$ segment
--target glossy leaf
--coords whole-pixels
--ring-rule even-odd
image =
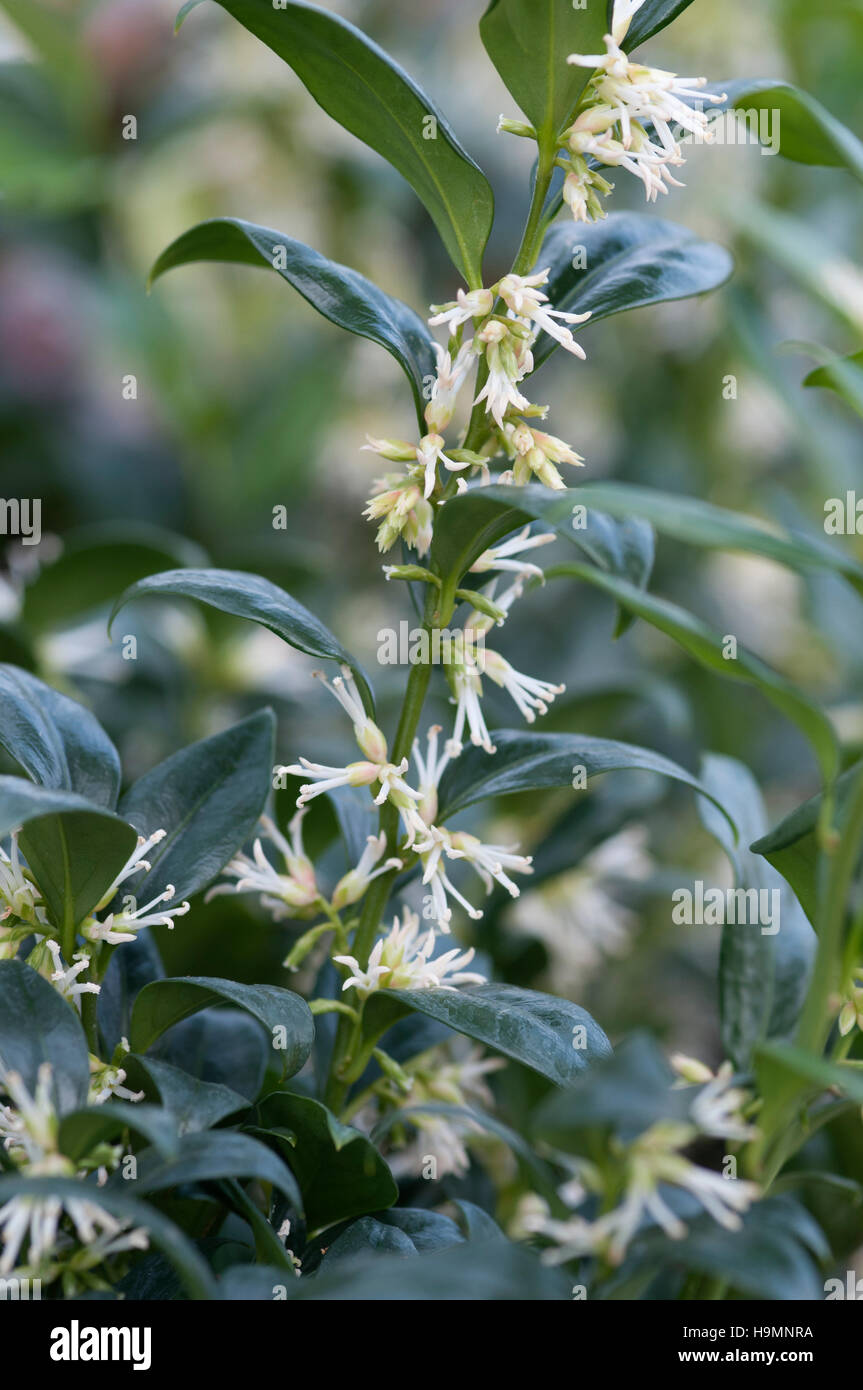
[[[748,653],[738,645],[735,656],[727,658],[723,655],[724,637],[690,613],[667,600],[645,592],[617,577],[579,563],[569,563],[547,570],[547,576],[564,575],[583,579],[608,593],[624,608],[647,621],[670,637],[703,666],[727,678],[756,686],[767,699],[798,727],[809,741],[818,759],[825,781],[832,781],[838,769],[838,748],[834,730],[826,715],[786,680],[755,656]]]
[[[411,1011],[417,1011],[528,1066],[559,1085],[564,1085],[593,1063],[612,1051],[604,1032],[585,1010],[566,1000],[510,985],[493,983],[466,987],[456,990],[386,990],[372,996],[366,1006],[365,1016],[367,1032],[376,1034]]]
[[[31,1094],[35,1092],[40,1064],[48,1062],[52,1069],[52,1088],[58,1109],[62,1113],[75,1109],[86,1101],[89,1083],[88,1049],[79,1018],[74,1010],[48,981],[20,960],[2,960],[0,964],[0,1061],[5,1068],[19,1073]]]
[[[447,502],[436,523],[430,558],[432,568],[444,581],[442,603],[446,603],[465,574],[485,550],[492,547],[517,528],[537,519],[573,543],[587,559],[601,568],[624,576],[640,586],[647,583],[653,564],[653,538],[650,526],[638,518],[613,520],[593,507],[575,523],[574,510],[580,503],[582,489],[550,490],[538,484],[515,488],[503,485],[476,488]]]
[[[732,274],[733,261],[728,251],[715,243],[705,241],[687,229],[645,213],[618,213],[593,224],[558,223],[548,232],[537,260],[537,268],[551,271],[545,289],[554,308],[576,313],[591,312],[592,317],[581,330],[610,315],[662,302],[692,297],[719,288]],[[558,343],[546,334],[540,334],[533,354],[537,367],[555,351]]]
[[[221,6],[290,65],[318,103],[337,122],[389,161],[414,189],[431,216],[455,265],[473,287],[481,284],[481,259],[493,217],[493,196],[485,176],[462,147],[444,115],[432,101],[382,49],[351,23],[319,7],[286,1],[276,9],[269,0],[218,0]]]
[[[642,6],[635,12],[622,45],[625,51],[630,52],[636,47],[666,27],[691,4],[693,0],[645,0]]]
[[[534,1137],[566,1152],[583,1152],[590,1131],[610,1129],[626,1143],[660,1120],[682,1121],[687,1118],[694,1090],[674,1087],[675,1077],[656,1041],[648,1034],[636,1033],[628,1036],[612,1056],[604,1060],[561,1092],[549,1095],[541,1104],[534,1118]]]
[[[754,852],[767,858],[791,885],[813,924],[816,920],[817,900],[817,878],[819,855],[818,828],[824,805],[823,794],[818,794],[800,805],[771,830],[750,845]],[[843,809],[863,766],[859,762],[838,777],[833,791],[837,818],[841,824]]]
[[[140,1102],[132,1103],[110,1100],[101,1104],[75,1110],[63,1117],[58,1131],[58,1145],[62,1153],[77,1162],[85,1158],[96,1146],[122,1139],[126,1130],[144,1140],[144,1144],[153,1146],[165,1158],[177,1152],[179,1138],[177,1124],[174,1116],[161,1107]]]
[[[143,579],[127,589],[114,606],[112,622],[118,611],[132,599],[155,594],[192,598],[226,613],[259,623],[299,650],[318,658],[333,660],[351,666],[371,711],[371,693],[364,674],[356,662],[324,625],[288,593],[266,579],[250,573],[218,569],[196,570],[188,569],[167,571]]]
[[[702,781],[735,818],[741,836],[737,845],[728,834],[727,824],[711,803],[701,802],[698,810],[707,828],[722,843],[735,871],[736,888],[759,894],[759,913],[763,894],[772,920],[758,924],[747,911],[748,921],[723,924],[719,983],[721,1030],[724,1052],[741,1070],[750,1066],[753,1049],[766,1039],[790,1037],[806,995],[816,944],[815,935],[800,905],[781,875],[765,860],[746,847],[765,830],[766,814],[758,785],[747,767],[735,760],[710,754],[703,762]]]
[[[307,1005],[296,993],[271,985],[245,985],[226,980],[190,976],[156,981],[144,987],[135,1001],[130,1036],[132,1051],[144,1052],[172,1025],[212,1005],[223,1003],[236,1005],[257,1019],[271,1035],[274,1057],[285,1077],[293,1075],[302,1067],[310,1052],[314,1034],[313,1020]],[[276,1030],[284,1029],[284,1040]]]
[[[110,812],[97,807],[74,792],[43,788],[16,777],[0,777],[0,838],[21,827],[20,845],[55,923],[68,929],[80,922],[101,899],[135,848],[137,837],[132,827]]]
[[[285,1164],[265,1145],[248,1135],[226,1130],[217,1130],[204,1133],[187,1133],[180,1139],[175,1153],[167,1158],[151,1149],[138,1156],[135,1192],[144,1195],[161,1192],[186,1184],[236,1178],[254,1179],[273,1185],[297,1210],[302,1211],[302,1199],[294,1177]],[[109,1189],[117,1189],[124,1180],[120,1173],[115,1173],[109,1181]]]
[[[858,415],[863,415],[863,350],[849,356],[829,360],[809,373],[803,381],[804,387],[818,387],[832,390],[844,400]]]
[[[161,828],[168,833],[146,855],[152,869],[123,887],[125,891],[134,891],[138,902],[146,903],[173,885],[177,902],[208,885],[255,829],[269,791],[274,760],[275,718],[270,710],[262,710],[231,728],[180,750],[140,778],[122,798],[121,814],[146,838]]]
[[[92,713],[82,705],[49,686],[24,669],[0,664],[0,743],[32,780],[44,787],[74,791],[99,806],[112,807],[116,804],[121,774],[119,756],[109,737]]]
[[[282,1092],[270,1095],[259,1105],[259,1123],[255,1131],[264,1142],[276,1142],[283,1157],[294,1173],[301,1189],[308,1229],[314,1231],[343,1220],[387,1208],[398,1199],[398,1188],[386,1164],[371,1142],[359,1131],[339,1122],[323,1104],[308,1097]]]
[[[172,1117],[180,1133],[206,1130],[228,1117],[248,1108],[248,1100],[226,1085],[202,1080],[171,1064],[153,1057],[145,1057],[129,1054],[124,1061],[128,1086],[155,1095],[166,1113]]]
[[[572,787],[575,767],[586,769],[586,779],[620,769],[637,769],[655,772],[686,785],[703,795],[710,795],[697,779],[678,764],[660,754],[638,746],[584,735],[563,733],[539,733],[510,730],[494,730],[496,753],[492,758],[480,748],[468,746],[446,771],[440,783],[440,818],[444,819],[477,802],[491,797],[555,787]]]
[[[607,0],[590,0],[586,6],[576,7],[567,0],[492,0],[480,21],[480,34],[487,52],[510,93],[533,125],[544,147],[554,148],[557,136],[572,117],[579,98],[591,74],[588,69],[568,64],[567,57],[571,53],[590,54],[604,52],[602,38],[609,30]]]
[[[778,135],[778,153],[795,162],[844,168],[863,181],[863,143],[812,96],[787,82],[767,79],[742,79],[735,81],[711,84],[710,90],[727,93],[727,106],[742,112],[768,112],[769,122],[768,135],[776,129]]]
[[[826,570],[841,574],[859,591],[863,593],[863,566],[849,553],[844,552],[835,544],[803,532],[707,503],[700,499],[619,482],[597,482],[569,489],[570,498],[617,519],[637,518],[651,525],[661,534],[681,542],[708,549],[719,549],[757,554],[795,570]]]
[[[431,336],[424,320],[406,304],[386,294],[358,272],[330,260],[313,249],[278,231],[233,218],[220,218],[201,223],[181,235],[162,252],[151,270],[150,283],[171,268],[203,261],[218,261],[262,267],[276,272],[329,321],[350,332],[380,344],[396,359],[411,383],[418,414],[422,419],[424,378],[435,373],[436,367]]]

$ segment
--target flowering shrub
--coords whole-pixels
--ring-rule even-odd
[[[549,433],[533,374],[561,347],[577,380],[583,331],[611,314],[717,290],[733,271],[727,251],[648,211],[614,212],[615,185],[638,181],[649,204],[673,194],[689,142],[710,142],[712,111],[782,111],[781,155],[804,162],[863,168],[857,141],[813,100],[785,84],[682,78],[631,55],[685,9],[687,0],[492,0],[479,25],[484,46],[522,114],[500,117],[500,137],[528,140],[536,153],[522,236],[507,273],[486,284],[481,265],[494,213],[491,187],[430,99],[362,32],[322,8],[267,0],[218,2],[285,61],[329,115],[388,160],[418,193],[455,268],[426,318],[352,271],[280,232],[230,217],[196,225],[162,251],[151,277],[202,259],[260,266],[281,277],[331,322],[386,349],[405,372],[417,418],[413,437],[371,436],[363,447],[384,461],[364,511],[389,580],[416,609],[423,641],[407,675],[395,728],[385,729],[368,676],[336,635],[286,591],[253,573],[186,566],[138,578],[116,601],[181,597],[259,625],[321,663],[319,702],[336,702],[355,746],[348,760],[317,762],[300,747],[277,751],[275,719],[267,709],[179,751],[126,787],[115,746],[90,710],[19,667],[2,667],[0,740],[18,771],[0,778],[0,1276],[38,1280],[52,1297],[107,1290],[130,1297],[271,1298],[570,1298],[816,1298],[846,1248],[817,1216],[820,1186],[859,1190],[853,1166],[816,1142],[838,1119],[859,1121],[863,926],[856,889],[863,832],[863,771],[845,765],[832,722],[802,689],[650,588],[655,538],[746,552],[863,589],[863,567],[844,549],[700,501],[590,478],[582,443]],[[606,879],[638,884],[654,869],[624,801],[573,848],[570,820],[522,846],[470,808],[504,797],[566,789],[574,799],[627,769],[685,789],[734,873],[734,887],[680,899],[681,920],[723,923],[718,999],[724,1056],[715,1071],[700,1059],[666,1054],[647,1032],[608,1042],[601,1020],[565,997],[516,984],[490,955],[479,924],[511,900],[510,931],[546,943],[549,987],[615,965],[638,921]],[[698,774],[644,746],[538,725],[564,691],[552,672],[526,673],[499,650],[497,634],[527,593],[576,579],[615,601],[618,634],[637,619],[663,633],[717,678],[750,684],[809,740],[822,774],[817,794],[768,834],[757,784],[740,761],[707,753]],[[292,932],[281,983],[246,984],[205,974],[165,976],[152,928],[193,934],[201,896],[252,899],[262,915]],[[524,1089],[530,1117],[519,1133],[495,1113],[505,1087]],[[514,729],[496,728],[486,698],[495,685],[512,701]],[[433,681],[449,693],[447,728],[423,713]]]

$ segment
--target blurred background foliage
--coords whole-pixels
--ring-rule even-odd
[[[173,37],[175,0],[0,0],[0,441],[3,496],[42,498],[42,544],[6,546],[0,583],[0,659],[17,662],[89,703],[120,746],[128,780],[176,749],[269,702],[279,715],[278,760],[304,755],[336,763],[348,749],[343,722],[309,676],[313,663],[263,631],[176,603],[126,610],[108,641],[105,606],[135,577],[187,562],[254,570],[283,585],[321,616],[370,669],[386,726],[396,711],[406,671],[377,663],[377,632],[411,614],[404,588],[383,584],[370,529],[359,514],[379,465],[359,449],[366,435],[411,435],[412,406],[396,363],[370,344],[340,334],[288,289],[251,270],[201,265],[167,277],[147,296],[147,271],[158,252],[183,229],[209,216],[236,215],[283,230],[359,270],[417,308],[452,297],[458,284],[425,214],[397,175],[321,113],[290,71],[216,6],[201,5]],[[793,164],[744,145],[691,148],[681,188],[655,211],[731,247],[738,267],[730,285],[705,299],[644,310],[586,329],[587,364],[553,361],[543,372],[552,428],[587,457],[584,479],[614,477],[694,496],[823,535],[824,501],[855,487],[860,475],[860,418],[835,394],[801,385],[821,356],[857,352],[863,342],[862,189],[845,173]],[[671,926],[670,891],[699,877],[730,883],[728,869],[694,813],[692,799],[638,775],[607,778],[586,794],[499,803],[493,838],[543,844],[532,889],[515,905],[492,898],[476,942],[499,977],[548,988],[586,1004],[614,1039],[637,1024],[654,1028],[669,1045],[718,1061],[715,988],[719,929]],[[816,770],[802,739],[750,689],[709,676],[643,623],[614,642],[612,605],[593,590],[558,581],[526,598],[501,645],[520,668],[568,685],[543,726],[643,742],[695,768],[706,749],[747,762],[763,788],[772,823],[816,789]],[[837,720],[849,761],[863,750],[861,600],[827,573],[799,579],[768,561],[659,543],[653,587],[697,612],[816,694]],[[652,61],[686,74],[785,77],[808,90],[855,131],[863,132],[861,0],[698,0],[647,49]],[[496,188],[498,210],[485,283],[508,270],[526,204],[529,144],[495,134],[497,113],[516,114],[478,39],[482,0],[342,0],[331,7],[362,26],[434,95]],[[169,970],[285,982],[280,963],[294,930],[272,925],[248,900],[219,897],[160,940]],[[311,828],[334,877],[342,870],[333,824],[321,813]],[[639,184],[620,178],[613,208],[640,207]],[[508,1068],[509,1107],[538,1079]],[[493,689],[488,704],[499,726],[515,722]],[[441,679],[429,716],[449,721]],[[137,660],[123,660],[123,636],[137,636]],[[273,527],[273,508],[287,507],[287,529]],[[291,796],[278,794],[281,824],[291,815]]]

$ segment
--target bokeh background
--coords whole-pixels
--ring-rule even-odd
[[[385,353],[328,325],[285,285],[258,271],[208,265],[171,273],[147,296],[147,267],[174,236],[207,216],[235,215],[278,228],[353,266],[417,308],[452,297],[458,284],[424,212],[396,173],[322,114],[291,72],[214,4],[197,8],[174,38],[175,0],[0,0],[0,449],[3,495],[42,498],[42,544],[5,546],[0,583],[0,658],[29,668],[92,706],[121,748],[127,778],[267,702],[278,712],[280,762],[303,754],[336,763],[349,750],[339,712],[309,677],[313,663],[262,631],[178,603],[135,606],[106,637],[106,603],[142,572],[200,562],[260,572],[285,587],[320,615],[371,670],[386,725],[396,712],[406,670],[377,663],[377,632],[411,613],[404,588],[384,583],[362,507],[379,464],[360,448],[366,434],[411,435],[412,407],[399,369]],[[730,246],[738,264],[732,283],[711,297],[625,315],[584,331],[587,364],[553,359],[541,376],[552,428],[586,456],[585,479],[617,478],[691,495],[823,535],[824,502],[859,483],[861,422],[836,396],[801,386],[814,361],[806,345],[853,353],[863,342],[862,189],[845,172],[801,167],[741,145],[691,149],[682,188],[651,210]],[[493,838],[545,845],[531,892],[512,905],[494,898],[474,938],[498,975],[584,1001],[614,1039],[635,1025],[653,1028],[668,1045],[717,1061],[715,980],[719,929],[672,927],[669,893],[697,876],[722,883],[728,873],[686,794],[623,776],[598,783],[585,803],[564,794],[493,807]],[[758,776],[773,823],[817,787],[812,757],[796,733],[752,691],[707,675],[644,624],[614,642],[612,606],[592,590],[559,582],[528,596],[507,628],[502,648],[520,668],[568,686],[543,725],[645,743],[695,768],[704,749],[740,757]],[[693,609],[813,692],[834,713],[851,757],[863,744],[861,603],[828,575],[801,580],[769,562],[661,543],[652,587]],[[653,62],[689,74],[786,77],[810,91],[857,133],[863,133],[863,5],[857,0],[698,0],[645,50]],[[507,270],[524,215],[530,155],[527,143],[495,134],[498,113],[517,114],[478,40],[482,0],[343,0],[330,6],[372,34],[438,101],[496,188],[498,215],[487,263],[487,283]],[[280,964],[294,929],[275,926],[248,900],[221,898],[196,908],[161,944],[170,970],[284,981]],[[641,207],[640,186],[619,178],[614,208]],[[325,821],[314,827],[330,872],[342,871]],[[513,708],[489,693],[493,722],[514,725]],[[429,715],[449,720],[441,679]],[[137,660],[122,659],[123,635],[138,636]],[[289,509],[287,530],[272,527],[275,506]],[[138,138],[122,138],[131,114]]]

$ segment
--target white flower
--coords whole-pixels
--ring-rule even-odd
[[[47,920],[39,890],[20,861],[17,832],[11,835],[11,847],[9,855],[0,845],[0,923],[12,916],[35,925],[47,925]]]
[[[425,408],[425,419],[431,431],[438,433],[447,428],[453,418],[457,397],[475,358],[471,341],[460,346],[454,361],[449,352],[436,343],[433,344],[437,361],[437,372],[432,388],[431,397]]]
[[[690,1109],[691,1119],[703,1134],[717,1138],[746,1142],[758,1136],[758,1130],[746,1122],[742,1114],[743,1107],[751,1098],[745,1088],[732,1086],[733,1070],[731,1063],[725,1062],[714,1076],[708,1071],[706,1083],[693,1100]],[[680,1058],[672,1058],[672,1065],[683,1075]]]
[[[644,0],[615,0],[613,12],[612,33],[615,41],[621,44],[627,33],[633,16],[643,5]]]
[[[479,920],[483,914],[468,901],[452,883],[447,874],[443,856],[451,837],[445,828],[432,825],[428,827],[424,840],[416,847],[423,869],[423,885],[430,889],[434,920],[442,932],[449,934],[452,911],[447,900],[451,898],[460,904],[472,919]]]
[[[92,1105],[99,1105],[112,1098],[117,1098],[136,1103],[142,1101],[145,1095],[144,1091],[134,1092],[125,1086],[126,1071],[116,1062],[130,1051],[128,1040],[123,1037],[110,1064],[105,1064],[97,1057],[91,1054],[89,1058],[90,1082],[88,1093],[88,1102]]]
[[[548,282],[549,270],[545,269],[528,276],[521,276],[511,273],[503,277],[496,288],[513,314],[533,325],[536,331],[544,331],[572,354],[584,359],[585,353],[565,324],[578,324],[586,322],[591,316],[590,310],[582,315],[553,309],[548,304],[548,296],[538,287]]]
[[[515,853],[515,848],[483,843],[476,837],[464,831],[456,831],[449,834],[449,845],[444,847],[448,858],[465,859],[473,867],[483,881],[487,892],[491,892],[492,880],[503,886],[513,899],[519,896],[520,889],[508,876],[506,870],[524,874],[532,874],[532,858]]]
[[[73,964],[67,968],[64,965],[59,944],[50,938],[45,943],[52,957],[55,968],[48,977],[62,996],[80,1012],[80,996],[85,993],[99,994],[100,987],[97,983],[78,982],[77,977],[90,965],[90,956],[85,952],[74,953]]]
[[[488,370],[488,379],[476,398],[475,405],[485,401],[487,410],[499,426],[503,425],[504,416],[510,408],[521,412],[530,408],[530,402],[517,390],[517,385],[533,368],[533,356],[525,339],[513,335],[511,327],[499,320],[492,320],[475,337],[474,342],[483,343]]]
[[[435,920],[442,931],[448,932],[452,913],[447,899],[451,898],[458,902],[475,921],[482,917],[482,912],[471,904],[453,885],[445,871],[444,858],[466,860],[479,875],[487,892],[491,891],[492,881],[496,881],[514,897],[518,897],[520,889],[508,876],[506,870],[528,874],[533,872],[530,858],[514,853],[512,848],[484,844],[476,837],[464,831],[449,832],[446,828],[431,825],[428,830],[427,838],[416,846],[423,868],[423,884],[430,887]]]
[[[460,326],[474,319],[486,317],[491,311],[494,300],[494,295],[491,289],[482,288],[467,292],[459,288],[456,300],[440,305],[431,305],[433,315],[428,321],[430,326],[446,325],[451,334]]]
[[[553,684],[518,672],[499,654],[484,647],[478,654],[477,659],[481,672],[507,691],[528,723],[535,722],[536,714],[545,715],[550,702],[565,690],[565,686]]]
[[[548,532],[531,535],[529,524],[518,535],[484,552],[471,567],[471,572],[482,573],[494,570],[514,572],[520,576],[531,575],[543,579],[543,571],[535,564],[513,558],[529,550],[548,544],[555,540],[554,533]]]
[[[364,894],[369,884],[377,877],[394,869],[402,869],[403,861],[398,858],[390,858],[379,864],[386,847],[386,836],[383,832],[380,836],[368,835],[366,846],[356,866],[340,879],[333,893],[332,906],[337,912],[353,904]]]
[[[377,941],[370,955],[367,968],[363,970],[353,956],[335,956],[336,962],[347,967],[351,973],[343,985],[343,991],[356,988],[361,999],[380,988],[421,989],[440,988],[450,990],[461,984],[485,984],[484,976],[462,970],[474,957],[473,947],[464,952],[454,949],[436,958],[431,958],[436,939],[432,929],[420,935],[418,916],[405,909],[403,925],[397,916],[388,935]]]
[[[314,672],[315,676],[336,699],[351,719],[355,738],[360,749],[366,758],[377,763],[383,763],[387,757],[387,741],[381,730],[366,713],[358,687],[350,669],[347,665],[341,665],[341,675],[329,682],[322,672]]]
[[[222,871],[225,875],[237,880],[236,884],[219,884],[208,891],[205,902],[217,895],[234,892],[257,892],[261,894],[261,902],[272,914],[275,921],[283,920],[313,907],[321,900],[313,865],[304,852],[302,838],[302,821],[306,811],[300,809],[288,825],[290,840],[286,839],[267,815],[260,818],[261,830],[280,852],[284,861],[286,872],[279,872],[268,859],[259,837],[254,840],[252,858],[239,851]]]
[[[64,1238],[60,1230],[60,1223],[64,1213],[69,1217],[78,1240],[98,1257],[97,1263],[122,1250],[144,1250],[148,1248],[148,1236],[144,1229],[129,1230],[129,1221],[119,1220],[95,1203],[87,1199],[16,1196],[0,1208],[0,1240],[3,1252],[0,1262],[0,1275],[7,1276],[14,1269],[24,1242],[28,1240],[27,1269],[38,1268],[40,1262],[52,1256]],[[38,1165],[32,1165],[30,1176],[39,1176]],[[64,1167],[62,1175],[69,1176]]]
[[[465,1142],[483,1131],[471,1118],[420,1111],[421,1103],[446,1104],[462,1109],[474,1106],[489,1110],[493,1105],[493,1097],[486,1081],[487,1075],[505,1066],[503,1059],[485,1057],[481,1046],[469,1044],[463,1037],[435,1048],[411,1062],[407,1070],[411,1083],[411,1090],[400,1102],[399,1108],[409,1108],[410,1114],[405,1117],[418,1132],[414,1142],[388,1156],[388,1165],[397,1176],[417,1175],[429,1155],[436,1160],[436,1177],[441,1178],[449,1174],[460,1176],[467,1172],[471,1161]]]
[[[189,901],[184,901],[174,907],[166,908],[161,905],[170,901],[175,895],[175,887],[168,883],[164,891],[142,906],[113,913],[101,921],[91,917],[81,928],[82,935],[91,942],[105,941],[111,944],[119,944],[134,940],[137,932],[142,928],[157,925],[173,928],[174,924],[173,918],[184,915],[190,911]]]
[[[839,1031],[842,1036],[847,1036],[856,1026],[863,1031],[863,983],[857,983],[859,976],[859,972],[855,972],[855,976],[852,982],[847,995],[842,1002],[840,1009],[838,1021]]]
[[[276,767],[276,773],[300,777],[306,775],[311,777],[312,781],[301,786],[296,806],[301,807],[317,796],[344,786],[368,786],[377,781],[381,770],[381,765],[370,761],[359,761],[343,766],[335,766],[315,763],[301,756],[297,764]]]
[[[53,1103],[51,1086],[52,1070],[50,1063],[42,1063],[38,1069],[35,1093],[31,1096],[18,1072],[6,1069],[0,1059],[0,1089],[8,1095],[13,1105],[8,1106],[0,1102],[0,1138],[5,1149],[18,1160],[31,1161],[41,1158],[56,1147],[58,1122]]]
[[[534,477],[548,487],[559,490],[566,486],[556,465],[563,463],[575,466],[583,466],[584,460],[562,439],[531,427],[522,421],[507,423],[504,427],[504,443],[514,460],[513,483],[518,486],[529,483]]]
[[[479,671],[472,661],[466,660],[447,666],[447,676],[452,686],[457,706],[453,733],[446,746],[451,756],[457,756],[461,749],[465,723],[469,729],[471,742],[491,755],[495,750],[484,717],[481,706],[482,689]]]
[[[690,1142],[695,1133],[691,1126],[659,1121],[646,1131],[626,1150],[626,1185],[622,1201],[615,1208],[591,1222],[577,1215],[561,1221],[536,1215],[530,1229],[550,1237],[558,1248],[546,1252],[543,1258],[552,1263],[560,1263],[585,1254],[601,1253],[613,1264],[620,1264],[632,1239],[645,1223],[656,1222],[669,1238],[677,1240],[686,1235],[687,1227],[658,1192],[662,1184],[684,1190],[696,1198],[710,1217],[732,1232],[742,1225],[741,1216],[760,1195],[760,1188],[752,1182],[727,1177],[699,1166],[680,1156],[678,1150]]]
[[[375,539],[381,553],[390,550],[400,536],[423,557],[430,548],[433,524],[433,510],[414,478],[407,474],[388,474],[375,481],[372,495],[363,514],[368,519],[381,521]]]
[[[414,739],[412,753],[417,768],[420,799],[417,810],[425,825],[431,825],[436,818],[438,807],[438,789],[441,777],[451,759],[451,754],[447,746],[438,754],[438,741],[442,726],[432,725],[427,732],[427,746],[425,755],[421,753],[419,739]]]
[[[135,849],[94,910],[98,912],[108,905],[116,894],[121,884],[134,874],[141,872],[149,872],[152,866],[150,862],[143,857],[147,852],[165,838],[167,832],[163,829],[157,829],[150,837],[139,836]]]

